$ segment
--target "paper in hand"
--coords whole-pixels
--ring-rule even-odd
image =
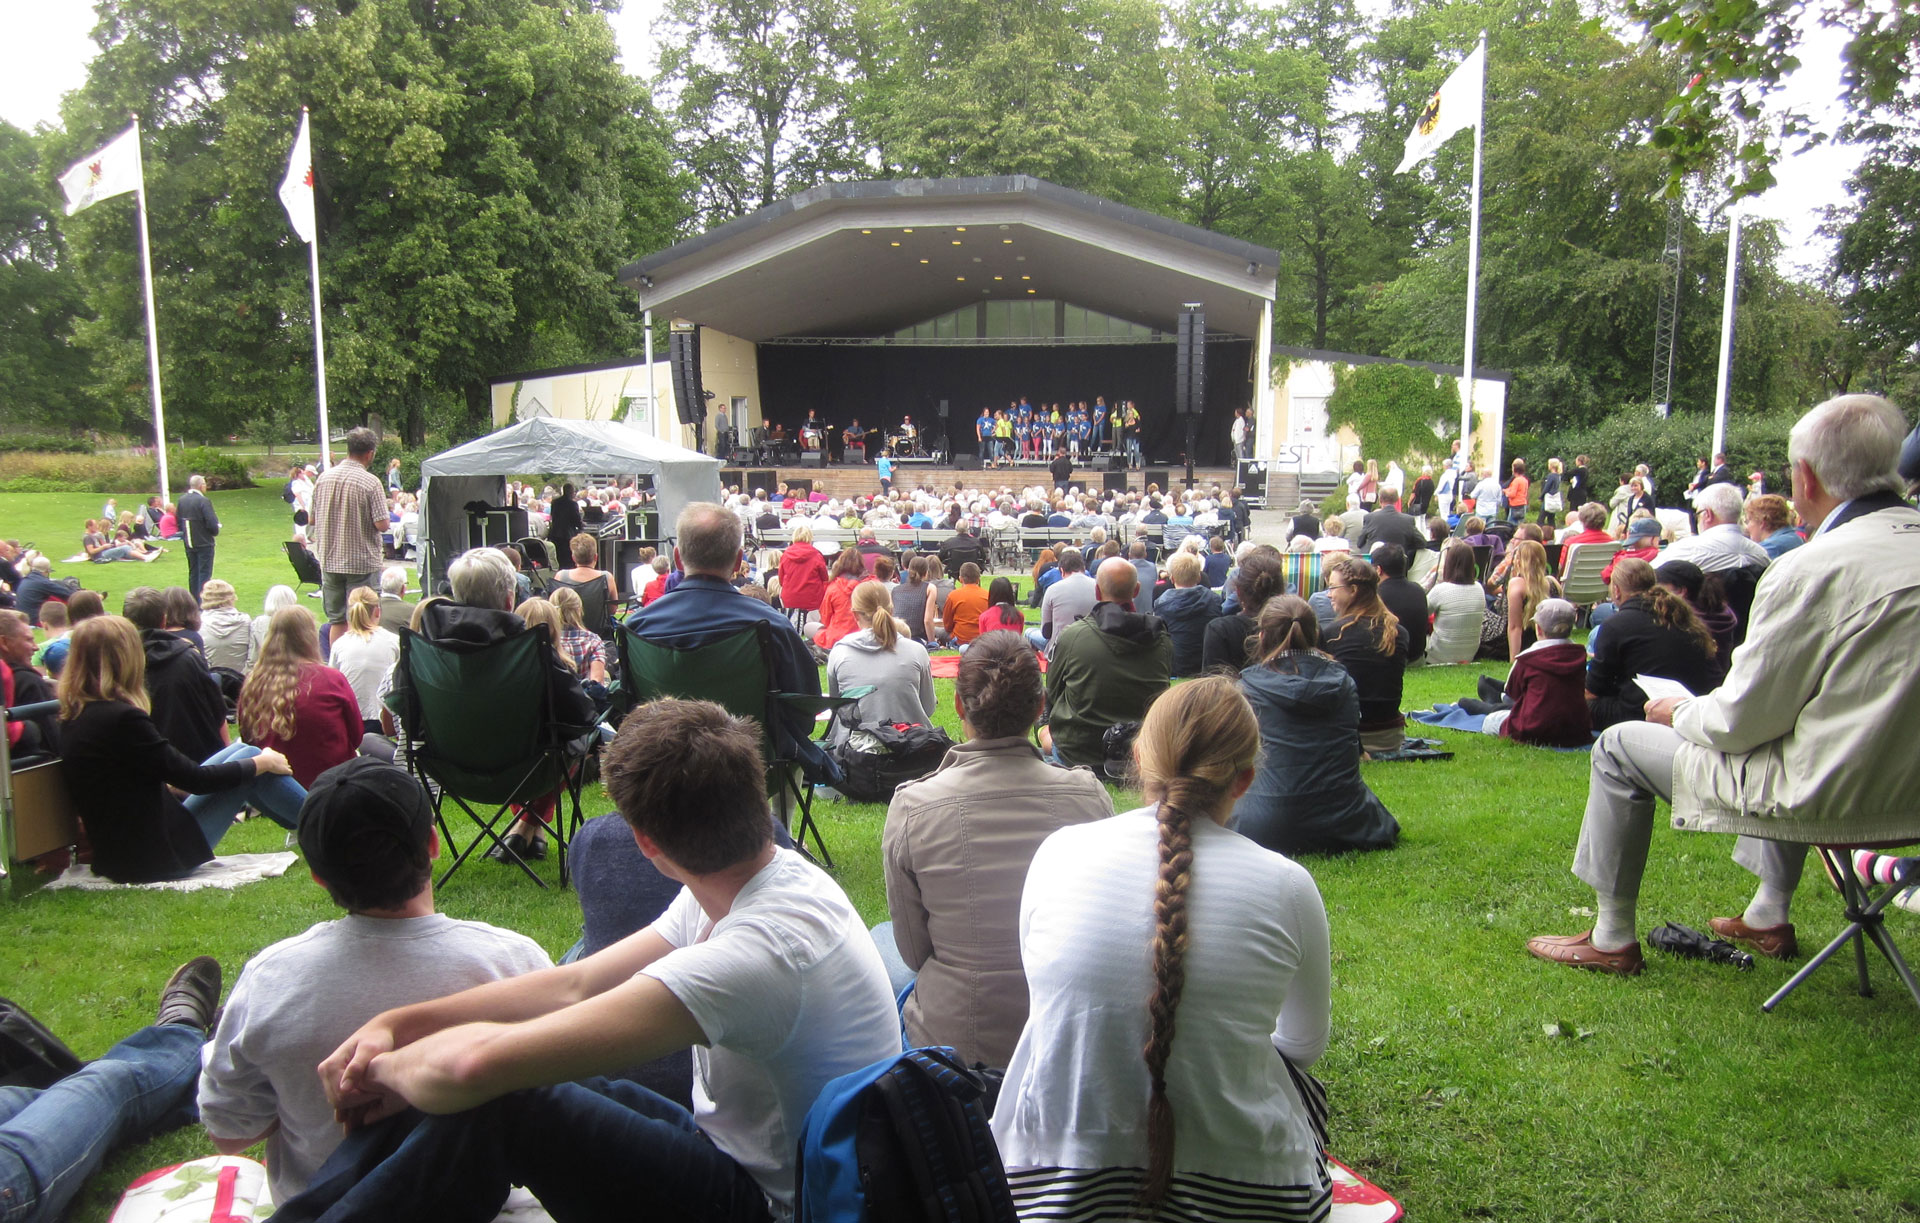
[[[1665,699],[1688,699],[1695,695],[1685,685],[1668,678],[1641,674],[1634,677],[1634,682],[1645,695],[1649,702]]]

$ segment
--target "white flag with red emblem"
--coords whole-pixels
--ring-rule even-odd
[[[124,193],[138,191],[142,186],[138,130],[136,123],[99,150],[77,162],[58,179],[67,198],[66,214],[71,216],[101,200]]]
[[[288,215],[290,223],[302,241],[310,244],[314,242],[317,234],[308,117],[303,109],[299,131],[290,154],[286,175],[279,189],[279,197]]]
[[[1403,158],[1394,173],[1405,172],[1432,153],[1453,134],[1479,124],[1482,116],[1485,74],[1485,51],[1483,43],[1461,63],[1423,107],[1406,142]]]

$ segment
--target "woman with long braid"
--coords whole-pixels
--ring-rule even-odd
[[[1023,1217],[1068,1221],[1132,1217],[1195,1223],[1227,1217],[1298,1221],[1325,1219],[1331,1203],[1325,1156],[1324,1096],[1305,1070],[1324,1052],[1330,1033],[1330,949],[1325,910],[1311,877],[1297,864],[1227,829],[1236,801],[1253,782],[1261,735],[1252,710],[1231,679],[1208,676],[1172,688],[1151,706],[1135,742],[1135,759],[1148,808],[1052,833],[1035,855],[1020,908],[1021,951],[1031,996],[1030,1016],[1012,1058],[991,1125]]]

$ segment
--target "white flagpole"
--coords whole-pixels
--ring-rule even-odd
[[[318,259],[317,206],[313,239],[309,243],[312,301],[312,310],[317,382],[319,438],[322,471],[330,467],[330,439],[322,321],[321,287]],[[308,125],[308,110],[303,105],[303,129]],[[309,134],[309,177],[311,177],[311,138]]]
[[[1719,454],[1724,452],[1736,305],[1738,254],[1742,209],[1736,204],[1729,212],[1726,261],[1712,448],[1711,453]]]
[[[1462,399],[1461,437],[1463,462],[1473,463],[1472,418],[1475,395],[1475,359],[1478,265],[1479,258],[1485,86],[1483,66],[1481,91],[1476,101],[1478,112],[1473,126],[1474,138],[1469,239],[1469,263],[1463,361],[1465,392]],[[1484,66],[1486,36],[1484,30],[1480,34],[1479,52]],[[1497,463],[1498,454],[1489,454],[1487,463]]]
[[[140,135],[138,131],[140,117],[137,113],[132,116],[136,131],[134,143],[139,180],[137,206],[145,302],[151,395],[157,447],[159,493],[164,505],[169,495],[169,475],[161,384],[160,365],[147,214],[147,200],[144,183],[144,167]]]

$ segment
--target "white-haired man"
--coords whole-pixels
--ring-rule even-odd
[[[222,526],[205,491],[205,476],[193,473],[189,478],[189,491],[180,497],[176,511],[176,519],[182,538],[188,564],[187,587],[197,601],[204,584],[213,577],[215,540]]]
[[[1730,484],[1710,484],[1695,492],[1694,506],[1699,528],[1696,534],[1674,543],[1653,562],[1656,568],[1675,560],[1685,560],[1696,564],[1703,572],[1714,573],[1743,568],[1765,568],[1771,559],[1766,550],[1743,533],[1741,523],[1744,500],[1738,486]]]
[[[1920,731],[1920,670],[1911,665],[1911,643],[1920,637],[1920,514],[1901,499],[1895,467],[1906,423],[1892,404],[1876,395],[1847,395],[1822,403],[1800,419],[1788,437],[1794,503],[1803,520],[1818,527],[1808,543],[1775,561],[1759,585],[1746,642],[1734,655],[1726,682],[1707,696],[1651,701],[1644,721],[1610,726],[1593,746],[1588,803],[1572,870],[1597,891],[1597,924],[1584,935],[1534,937],[1527,950],[1543,960],[1631,976],[1643,970],[1634,912],[1651,838],[1655,798],[1671,800],[1676,829],[1741,834],[1733,858],[1761,878],[1758,891],[1742,916],[1711,919],[1714,933],[1780,959],[1798,955],[1788,908],[1804,864],[1806,843],[1887,840],[1914,832],[1911,770],[1885,765],[1910,758]]]

